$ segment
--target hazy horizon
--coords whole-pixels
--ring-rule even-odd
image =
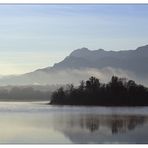
[[[99,5],[93,4],[81,4],[69,5],[71,4],[63,5],[34,5],[0,5],[0,43],[0,56],[1,60],[0,67],[1,70],[0,75],[4,75],[21,74],[33,71],[37,69],[46,67],[51,66],[55,63],[59,62],[62,60],[74,50],[82,47],[86,47],[93,50],[96,50],[100,48],[107,50],[126,50],[135,49],[140,46],[148,44],[147,33],[148,35],[147,25],[148,27],[148,5],[121,4],[121,5],[112,4],[108,5],[98,4]]]

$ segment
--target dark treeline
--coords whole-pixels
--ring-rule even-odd
[[[51,95],[51,93],[48,89],[48,91],[44,91],[36,90],[31,87],[21,87],[15,86],[17,87],[13,87],[9,89],[3,88],[0,89],[0,101],[38,101],[36,100],[41,101],[48,100],[50,95]]]
[[[98,79],[94,77],[89,78],[89,80],[85,81],[81,81],[80,85],[78,87],[74,87],[72,84],[67,86],[66,90],[62,87],[52,93],[50,104],[69,105],[88,105],[107,106],[147,106],[148,104],[148,89],[145,87],[141,85],[137,84],[132,80],[128,80],[125,78],[119,78],[115,76],[113,76],[110,81],[106,84],[104,83],[100,83],[99,79]]]

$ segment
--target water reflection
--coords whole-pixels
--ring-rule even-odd
[[[99,130],[99,119],[92,116],[93,117],[90,117],[86,118],[86,121],[84,120],[85,121],[81,120],[84,124],[87,129],[91,132],[93,132],[97,130]]]
[[[18,104],[0,104],[0,120],[1,118],[0,127],[0,143],[148,143],[148,115],[147,117],[148,108],[134,108],[130,109],[126,108],[120,108],[120,113],[118,108],[94,108],[84,107],[86,108],[78,107],[52,107],[34,104],[27,105],[25,104]]]
[[[126,116],[120,115],[85,115],[77,116],[71,115],[66,117],[63,122],[64,126],[68,127],[73,128],[76,126],[78,126],[80,128],[85,130],[86,129],[90,132],[92,133],[98,131],[100,127],[105,127],[109,129],[110,129],[111,133],[114,134],[122,133],[127,132],[131,130],[134,130],[136,127],[141,126],[146,122],[148,121],[147,118],[147,116],[133,116],[124,115]],[[61,121],[60,122],[62,125]]]
[[[140,143],[142,137],[139,137],[138,133],[139,129],[141,130],[148,122],[148,117],[140,115],[141,116],[131,115],[91,115],[87,114],[85,115],[69,115],[64,118],[60,122],[60,127],[57,127],[56,130],[60,131],[73,142],[76,143],[97,143],[112,142],[131,143]],[[142,140],[146,140],[142,143],[148,142],[148,138],[145,139],[145,134]],[[147,134],[147,129],[146,132]],[[135,132],[134,134],[132,133]],[[132,136],[130,135],[133,134]]]
[[[138,117],[140,116],[128,116],[126,117],[115,117],[111,120],[108,121],[112,132],[112,134],[124,133],[130,131],[130,130],[134,130],[137,126],[141,126],[145,123],[143,122],[146,122],[146,117],[142,116]]]

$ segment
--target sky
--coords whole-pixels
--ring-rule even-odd
[[[79,48],[86,47],[92,50],[96,50],[100,48],[107,50],[122,50],[135,49],[140,46],[148,44],[148,5],[135,5],[133,4],[129,5],[124,4],[120,5],[115,4],[102,5],[104,4],[96,5],[85,4],[65,5],[52,5],[54,4],[46,5],[18,5],[12,4],[14,5],[0,5],[0,75],[4,75],[19,74],[26,73],[38,69],[46,67],[51,66],[55,63],[59,62],[67,56],[74,50]]]

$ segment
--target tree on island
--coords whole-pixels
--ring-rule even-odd
[[[79,86],[74,88],[73,84],[67,86],[67,89],[64,89],[64,87],[60,87],[58,90],[54,91],[51,97],[50,105],[51,104],[62,105],[87,105],[94,106],[92,105],[101,106],[147,106],[148,104],[148,89],[142,85],[136,84],[135,81],[131,80],[126,81],[128,80],[125,78],[119,78],[116,76],[112,76],[110,82],[106,83],[100,83],[100,80],[94,77],[90,77],[89,80],[85,81],[81,81]]]

